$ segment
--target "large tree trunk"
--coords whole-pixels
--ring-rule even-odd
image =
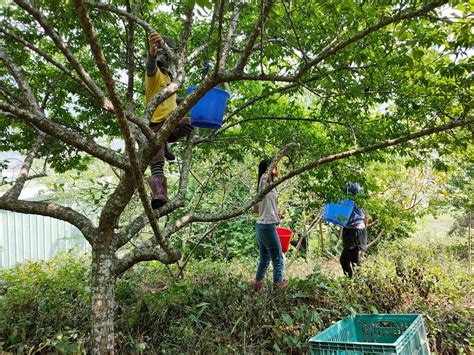
[[[115,287],[116,277],[112,271],[113,261],[113,253],[93,250],[92,267],[92,293],[91,340],[91,350],[92,354],[112,354],[114,351],[114,316],[115,294]]]

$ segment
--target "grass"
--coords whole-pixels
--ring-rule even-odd
[[[158,352],[165,353],[305,353],[308,349],[308,339],[337,321],[353,313],[423,313],[432,351],[444,354],[469,353],[474,345],[474,300],[472,294],[474,279],[467,274],[466,248],[463,244],[420,243],[420,237],[410,240],[389,243],[385,241],[377,251],[366,256],[353,281],[343,277],[337,257],[321,258],[313,248],[307,260],[300,258],[284,273],[289,282],[286,290],[273,290],[269,274],[263,293],[252,293],[250,280],[254,275],[257,264],[256,258],[242,258],[229,261],[216,261],[204,260],[191,262],[183,279],[173,279],[166,267],[156,262],[144,262],[125,273],[116,283],[116,350],[122,353]],[[87,352],[90,321],[90,268],[87,261],[71,254],[65,254],[47,262],[26,264],[0,272],[0,351],[17,352],[39,351],[48,352]],[[328,245],[328,249],[337,253],[337,247]],[[171,266],[171,270],[176,274],[176,266]]]

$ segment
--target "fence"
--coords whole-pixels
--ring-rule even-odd
[[[69,249],[75,247],[78,251],[87,253],[91,251],[90,246],[77,228],[67,222],[43,216],[18,213],[2,210],[0,210],[0,266],[6,268],[14,266],[17,263],[29,260],[47,260],[51,258],[60,251]]]

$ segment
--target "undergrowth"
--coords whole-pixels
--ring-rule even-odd
[[[257,261],[210,262],[206,260],[190,264],[184,279],[174,280],[164,266],[151,262],[138,265],[120,277],[116,287],[116,350],[123,353],[146,352],[181,353],[185,352],[220,353],[255,353],[268,352],[303,353],[308,350],[308,339],[336,321],[353,313],[422,313],[429,337],[431,350],[444,354],[469,353],[474,345],[473,330],[473,281],[467,274],[466,260],[459,260],[459,253],[454,253],[452,246],[424,247],[406,242],[382,246],[376,255],[368,256],[352,281],[344,277],[334,277],[323,271],[324,259],[308,277],[290,279],[286,290],[274,290],[268,282],[263,292],[256,294],[251,291],[250,279]],[[90,265],[87,259],[65,254],[47,262],[23,264],[0,272],[0,350],[15,352],[41,351],[70,352],[86,352],[88,344],[90,297]]]

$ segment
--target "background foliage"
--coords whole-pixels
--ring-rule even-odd
[[[464,244],[434,245],[422,246],[411,241],[384,243],[380,251],[366,258],[363,267],[358,270],[354,280],[335,276],[329,259],[312,259],[313,263],[301,263],[294,272],[286,291],[272,290],[269,282],[261,294],[252,293],[248,277],[253,273],[256,259],[239,259],[232,262],[203,260],[192,262],[184,279],[173,279],[163,265],[152,263],[140,264],[126,273],[117,283],[116,346],[119,351],[208,352],[287,352],[302,353],[306,351],[308,338],[340,319],[353,313],[423,313],[432,350],[443,354],[468,353],[474,344],[472,301],[473,279],[466,274],[467,263]],[[0,272],[0,348],[5,351],[26,352],[35,350],[69,352],[74,351],[85,352],[89,320],[90,273],[88,261],[70,253],[59,256],[48,262],[26,264]]]

